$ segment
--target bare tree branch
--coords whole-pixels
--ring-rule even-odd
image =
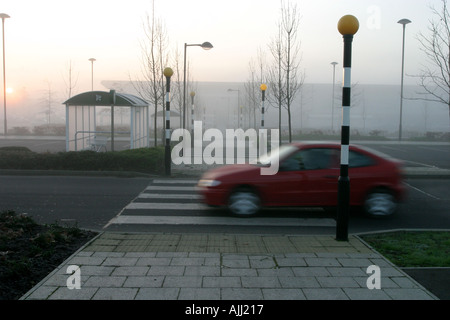
[[[442,0],[442,6],[439,10],[431,6],[432,13],[436,16],[437,20],[430,20],[427,34],[420,32],[416,38],[420,43],[422,51],[427,59],[428,64],[424,65],[418,76],[413,76],[419,78],[419,85],[423,91],[417,92],[418,98],[412,98],[416,100],[432,101],[444,104],[449,108],[449,120],[450,118],[450,17],[447,5],[447,0]]]
[[[168,60],[167,47],[167,35],[162,21],[155,18],[154,2],[151,16],[147,13],[142,25],[144,33],[144,38],[140,41],[141,53],[141,72],[136,81],[131,81],[133,86],[141,98],[147,101],[154,106],[154,145],[157,146],[157,130],[158,108],[159,104],[164,111],[164,80],[163,71]]]

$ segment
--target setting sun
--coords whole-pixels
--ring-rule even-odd
[[[6,88],[6,93],[8,94],[12,94],[14,92],[13,88]]]

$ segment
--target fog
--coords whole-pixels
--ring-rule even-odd
[[[351,133],[368,136],[381,135],[390,138],[398,137],[400,110],[400,85],[372,85],[356,84],[352,86]],[[238,101],[242,111],[241,128],[260,127],[261,114],[260,110],[249,117],[244,83],[220,82],[197,82],[195,86],[195,120],[202,120],[204,128],[217,128],[221,130],[238,127]],[[327,134],[333,131],[339,134],[341,119],[341,86],[336,84],[333,97],[333,84],[316,84],[306,83],[298,93],[292,107],[292,127],[295,132]],[[57,92],[43,91],[39,94],[27,94],[24,89],[16,96],[22,96],[20,100],[11,99],[7,101],[8,133],[15,134],[28,130],[31,134],[34,127],[50,124],[63,126],[65,122],[65,109],[63,103],[66,99],[62,98]],[[449,115],[447,106],[438,103],[411,99],[416,97],[420,88],[415,86],[405,86],[403,105],[403,136],[407,138],[421,136],[428,132],[449,132]],[[102,82],[105,92],[114,89],[119,92],[138,95],[131,82],[106,80]],[[278,128],[278,110],[266,100],[265,128]],[[190,123],[191,101],[189,94],[186,100],[187,127]],[[282,128],[284,132],[288,127],[287,111],[282,109]],[[180,126],[179,118],[173,118],[171,127],[175,128]],[[120,124],[127,123],[126,115],[121,115]],[[171,109],[177,111],[176,101],[172,101]],[[163,127],[162,119],[160,118],[157,126]],[[150,106],[150,116],[154,113],[153,106]],[[3,123],[0,123],[0,132],[3,132]],[[154,121],[150,121],[151,131]],[[270,87],[266,92],[270,95]]]

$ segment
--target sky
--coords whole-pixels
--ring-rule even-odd
[[[11,18],[5,20],[6,84],[12,100],[25,91],[28,95],[41,94],[50,88],[62,98],[67,90],[65,82],[71,62],[74,75],[77,79],[76,92],[82,92],[91,90],[91,62],[87,59],[94,58],[94,90],[107,90],[100,83],[104,80],[128,80],[137,76],[141,67],[140,59],[141,55],[140,42],[144,39],[143,24],[146,14],[152,12],[152,0],[1,0],[0,12],[8,14]],[[359,18],[360,28],[353,41],[352,81],[364,84],[400,84],[401,75],[402,26],[396,22],[405,17],[413,22],[406,27],[405,74],[417,74],[424,59],[416,38],[419,31],[426,32],[431,15],[430,4],[440,8],[441,0],[292,0],[298,4],[301,16],[299,30],[302,58],[301,65],[308,83],[332,83],[332,61],[338,62],[336,77],[341,77],[343,43],[336,24],[343,15],[351,14]],[[171,48],[182,50],[184,43],[194,44],[209,41],[215,48],[206,52],[198,47],[188,47],[188,55],[193,79],[197,81],[244,82],[249,78],[248,65],[250,60],[256,58],[258,49],[268,52],[267,46],[276,33],[280,10],[280,0],[232,0],[222,1],[200,0],[155,0],[155,16],[161,19],[166,26]],[[405,77],[405,84],[414,84],[416,80],[411,77]]]

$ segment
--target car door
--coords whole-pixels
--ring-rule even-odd
[[[265,177],[269,182],[266,187],[267,191],[267,205],[272,206],[292,206],[296,205],[298,196],[301,190],[304,173],[302,169],[302,163],[299,150],[287,158],[280,161],[279,169],[277,174]]]
[[[337,198],[337,182],[339,174],[339,170],[337,165],[338,161],[339,153],[337,149],[321,147],[315,148],[308,148],[300,150],[281,162],[279,172],[273,176],[271,191],[273,198],[273,202],[277,202],[280,205],[304,206],[313,205],[321,205],[319,206],[335,205]]]
[[[338,165],[339,153],[339,149],[321,147],[302,150],[300,153],[303,160],[303,179],[300,191],[297,200],[299,205],[326,206],[336,205],[337,197],[337,190],[339,174],[339,169]]]

